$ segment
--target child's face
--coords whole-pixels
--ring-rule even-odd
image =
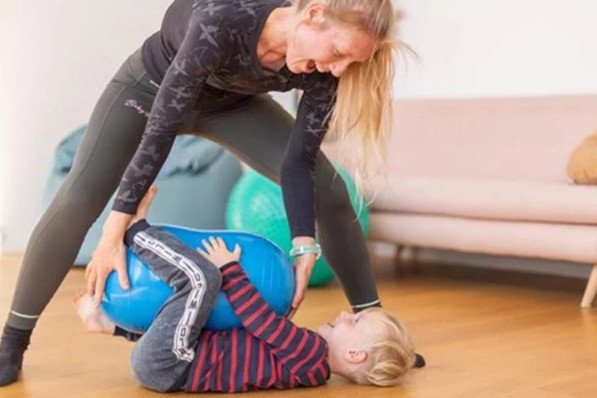
[[[374,336],[378,335],[383,328],[383,322],[371,314],[363,313],[351,314],[343,310],[332,322],[319,326],[317,332],[327,341],[331,349],[333,345],[342,348],[360,346],[371,341]]]

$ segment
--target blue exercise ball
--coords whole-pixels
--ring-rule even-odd
[[[171,226],[160,226],[174,235],[191,248],[202,247],[201,240],[213,236],[222,238],[230,250],[236,243],[242,247],[240,263],[251,282],[277,314],[284,315],[288,312],[295,290],[295,281],[292,263],[279,247],[267,239],[255,234],[233,231],[210,231]],[[130,287],[127,291],[121,288],[116,273],[112,272],[107,280],[101,307],[110,320],[122,328],[133,332],[142,333],[148,329],[161,307],[172,293],[172,289],[156,275],[127,247],[126,260]],[[213,309],[204,328],[214,330],[224,330],[242,326],[240,320],[235,314],[224,292],[219,292]]]

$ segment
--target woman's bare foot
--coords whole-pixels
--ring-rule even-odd
[[[87,331],[94,333],[98,333],[113,334],[115,330],[115,324],[107,318],[100,308],[95,308],[93,297],[86,293],[82,292],[75,296],[72,301],[73,305],[77,312]]]

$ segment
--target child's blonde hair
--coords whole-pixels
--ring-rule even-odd
[[[392,119],[391,96],[394,74],[394,52],[402,49],[411,50],[395,37],[396,24],[403,15],[394,9],[392,0],[324,0],[326,4],[325,14],[332,19],[372,34],[377,41],[377,49],[370,59],[361,63],[352,63],[343,73],[339,80],[335,107],[330,118],[329,129],[332,134],[342,138],[347,149],[356,151],[357,161],[354,177],[358,191],[362,192],[364,178],[382,172],[385,161],[385,144],[390,133]],[[294,0],[293,3],[299,12],[315,0]],[[349,141],[354,144],[349,146]]]
[[[350,380],[359,384],[371,384],[383,387],[397,385],[401,380],[401,378],[413,368],[415,361],[415,347],[404,325],[392,315],[388,312],[381,308],[370,308],[362,312],[381,320],[385,327],[373,338],[373,342],[369,350],[367,361],[353,373],[347,375]]]

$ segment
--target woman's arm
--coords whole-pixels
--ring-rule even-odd
[[[323,140],[328,128],[328,119],[334,105],[337,81],[332,75],[316,74],[314,73],[304,79],[313,81],[306,87],[300,102],[296,120],[283,161],[281,169],[281,185],[286,209],[290,226],[292,238],[315,236],[315,204],[314,194],[316,158]]]
[[[123,176],[113,209],[125,213],[134,214],[138,204],[154,180],[166,159],[185,118],[196,102],[209,75],[218,68],[226,50],[224,38],[225,30],[218,27],[222,23],[220,14],[209,15],[207,11],[198,8],[190,21],[187,31],[180,47],[165,75],[153,104],[142,140]]]
[[[334,105],[335,96],[337,85],[337,79],[330,74],[313,73],[305,77],[304,93],[299,106],[296,122],[284,158],[281,171],[281,184],[286,212],[288,217],[294,247],[299,246],[309,246],[315,244],[315,176],[316,158],[328,127],[328,119]],[[293,316],[303,299],[316,258],[315,254],[304,254],[297,257],[295,263],[295,271],[297,287],[289,317]]]
[[[187,114],[196,102],[210,73],[219,67],[221,61],[225,55],[225,29],[217,29],[223,22],[224,16],[220,14],[210,15],[208,11],[198,8],[194,12],[180,47],[165,75],[152,107],[142,140],[123,176],[112,211],[104,226],[102,236],[87,270],[88,286],[88,294],[95,294],[95,303],[99,305],[107,277],[114,269],[118,272],[120,284],[126,289],[128,285],[125,262],[124,233],[132,214],[136,212],[138,205],[156,177],[171,149],[175,138]]]

